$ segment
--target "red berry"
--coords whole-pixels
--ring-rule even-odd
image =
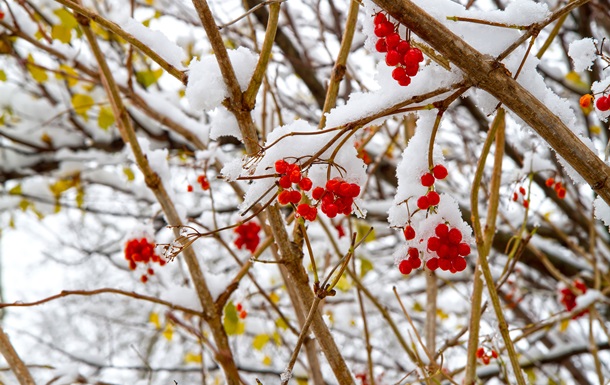
[[[332,204],[327,205],[325,211],[323,210],[329,218],[334,218],[338,213],[338,207],[334,204],[330,203]]]
[[[412,268],[415,269],[419,268],[422,264],[421,260],[419,257],[419,255],[415,256],[410,256],[408,260],[411,265]]]
[[[290,192],[290,202],[296,204],[297,204],[300,202],[302,195],[299,191],[293,190],[291,191]]]
[[[461,242],[462,238],[462,234],[460,230],[456,228],[452,228],[448,233],[449,242],[455,245],[457,245]]]
[[[386,36],[385,40],[388,48],[388,50],[395,50],[400,42],[401,40],[400,36],[396,33],[395,32]]]
[[[408,258],[411,259],[419,259],[419,252],[417,248],[411,247],[408,250]]]
[[[288,174],[289,176],[291,184],[292,183],[298,183],[301,181],[302,177],[300,170],[293,170]]]
[[[206,176],[204,175],[200,175],[197,179],[198,183],[200,183],[202,189],[205,191],[209,190],[210,186],[209,181],[208,181]]]
[[[408,62],[412,62],[419,63],[423,61],[424,59],[422,52],[417,48],[411,48],[406,52],[405,57],[405,61]]]
[[[499,358],[498,357],[498,353],[495,350],[491,350],[491,356],[495,359]]]
[[[514,193],[513,194],[512,200],[516,202],[518,199],[518,195],[516,192]]]
[[[606,111],[610,109],[610,98],[609,98],[606,96],[602,96],[596,100],[596,107],[601,111]]]
[[[559,199],[564,199],[566,195],[566,191],[565,188],[559,188],[561,189],[557,190],[557,195]]]
[[[448,173],[448,172],[445,166],[439,164],[433,167],[432,172],[435,178],[441,180],[447,177]]]
[[[408,41],[402,40],[398,43],[396,49],[399,53],[400,54],[404,56],[405,53],[410,49],[410,45]]]
[[[519,187],[519,193],[522,195],[526,195],[526,189],[525,191],[524,187],[520,186],[522,187]]]
[[[547,187],[551,187],[555,185],[555,182],[554,178],[551,177],[549,178],[545,181],[545,184]]]
[[[276,172],[280,174],[284,174],[286,172],[288,165],[288,163],[284,160],[282,159],[275,162],[275,168]]]
[[[447,236],[449,231],[449,229],[447,225],[443,223],[439,223],[436,227],[435,229],[435,233],[439,238],[443,238]]]
[[[440,195],[435,191],[431,191],[426,195],[431,206],[435,206],[439,204],[440,202]]]
[[[189,192],[193,192],[193,186],[189,184],[187,187],[187,191]]]
[[[438,268],[438,264],[439,260],[438,258],[431,258],[426,262],[426,266],[429,270],[434,271]]]
[[[418,198],[417,203],[417,207],[422,210],[427,210],[430,206],[430,204],[427,197],[426,196],[422,196]]]
[[[140,278],[141,282],[143,283],[147,283],[148,279],[147,275],[142,275]]]
[[[408,86],[410,84],[411,80],[411,78],[407,76],[403,78],[397,81],[400,86]]]
[[[292,185],[292,183],[289,176],[287,175],[283,175],[285,176],[280,177],[278,182],[279,186],[285,189],[287,189],[291,187]]]
[[[355,198],[359,196],[361,191],[361,189],[359,185],[354,183],[351,183],[349,189],[347,197]]]
[[[467,264],[466,260],[462,257],[458,257],[451,260],[451,264],[454,269],[458,272],[464,271],[467,265]]]
[[[485,355],[485,351],[483,347],[479,347],[476,352],[476,354],[477,358],[481,358]]]
[[[374,16],[374,20],[373,20],[375,25],[379,25],[387,22],[388,21],[386,15],[383,13],[379,12]]]
[[[527,209],[528,207],[529,209],[529,202],[528,200],[524,200],[523,203],[523,207]]]
[[[328,180],[326,184],[326,190],[336,193],[337,192],[341,182],[337,179],[330,179],[332,180]]]
[[[449,247],[447,244],[443,243],[441,243],[438,248],[437,250],[437,254],[439,258],[447,258],[449,253]]]
[[[380,39],[376,42],[375,47],[376,51],[380,53],[384,53],[387,52],[388,48],[385,39]]]
[[[404,235],[406,240],[411,240],[415,238],[416,234],[414,228],[411,226],[409,225],[405,227],[404,231]]]
[[[378,24],[375,26],[374,31],[375,35],[381,38],[385,37],[394,31],[394,26],[395,25],[390,22],[383,22],[385,23]]]
[[[398,267],[399,267],[399,271],[404,275],[408,275],[412,270],[411,264],[407,259],[401,261]]]
[[[278,195],[278,202],[282,205],[287,205],[291,200],[291,191],[289,190],[282,190]]]
[[[422,186],[427,187],[431,187],[435,182],[435,177],[430,173],[425,173],[421,178],[421,182]]]
[[[323,187],[319,187],[319,186],[315,188],[314,189],[312,192],[312,198],[316,200],[320,200],[324,194],[325,191]]]
[[[245,319],[247,316],[247,312],[246,310],[242,310],[239,314],[239,318],[241,319]]]
[[[490,357],[486,355],[481,358],[483,363],[486,365],[488,365],[490,362]]]
[[[445,258],[439,258],[438,262],[438,266],[441,270],[446,271],[450,270],[452,266],[451,267],[451,262],[449,259]]]
[[[407,77],[407,75],[405,69],[402,67],[396,67],[392,72],[392,78],[398,81],[406,77]]]
[[[400,61],[400,54],[395,50],[388,50],[385,60],[387,65],[390,67],[393,67],[397,65]]]
[[[437,251],[441,245],[440,239],[436,237],[430,237],[428,240],[427,245],[427,249],[430,251]]]
[[[466,243],[460,243],[458,246],[458,255],[462,256],[466,256],[470,254],[471,250],[470,246]]]
[[[147,271],[148,275],[154,275],[154,270],[152,268],[148,268]]]
[[[302,178],[300,182],[299,181],[299,186],[302,190],[307,191],[309,191],[312,187],[312,181],[308,178]]]
[[[406,62],[405,65],[405,70],[407,75],[411,77],[416,76],[418,72],[419,68],[419,64],[418,63],[414,63]]]

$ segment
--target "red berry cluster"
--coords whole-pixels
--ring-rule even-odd
[[[433,167],[431,172],[426,173],[422,175],[420,179],[422,186],[428,187],[428,191],[426,195],[419,197],[417,201],[417,207],[422,210],[427,210],[431,207],[438,205],[440,202],[440,196],[437,192],[433,190],[436,179],[441,180],[447,177],[448,173],[447,169],[442,165],[437,165]]]
[[[544,182],[547,187],[554,188],[558,198],[560,199],[564,199],[566,195],[566,189],[565,189],[560,181],[555,181],[555,179],[551,177]]]
[[[573,310],[576,306],[576,299],[578,295],[573,293],[569,287],[566,287],[560,290],[560,302],[563,304],[567,311]],[[583,281],[577,279],[573,281],[573,285],[576,290],[580,292],[580,294],[585,294],[587,291],[587,287]],[[576,319],[588,313],[588,310],[584,310],[572,317]]]
[[[341,214],[350,215],[353,210],[354,199],[360,195],[360,186],[354,183],[349,183],[339,178],[335,178],[327,181],[325,187],[317,186],[312,192],[312,198],[321,202],[321,210],[330,218],[334,218],[336,215]]]
[[[479,347],[476,352],[476,354],[477,358],[483,362],[483,364],[488,365],[490,362],[492,358],[497,359],[498,357],[498,353],[494,350],[492,349],[488,352],[486,352],[485,348],[481,347]]]
[[[252,253],[254,253],[260,242],[260,238],[258,234],[261,228],[256,222],[249,222],[240,225],[235,228],[234,232],[238,234],[237,238],[235,239],[234,243],[239,249],[243,249],[244,247]]]
[[[397,31],[397,24],[392,23],[387,19],[386,15],[380,12],[375,15],[374,20],[374,33],[379,39],[376,43],[375,47],[378,52],[382,53],[386,53],[385,62],[390,67],[396,67],[392,73],[392,77],[402,86],[407,86],[411,83],[411,78],[417,74],[420,64],[424,59],[422,52],[417,48],[411,47],[409,41],[402,39]]]
[[[460,230],[456,228],[450,228],[446,223],[441,223],[436,226],[435,231],[436,236],[430,237],[427,242],[427,250],[433,254],[436,253],[437,257],[430,258],[426,263],[427,268],[433,271],[439,268],[444,271],[449,271],[452,273],[463,271],[466,267],[467,263],[464,257],[470,254],[471,249],[469,245],[462,241],[463,236]]]
[[[610,97],[603,95],[605,96],[598,97],[595,104],[597,108],[601,111],[606,111],[610,110]]]
[[[526,193],[527,193],[524,187],[520,186],[518,190],[519,194],[515,191],[513,194],[512,200],[516,202],[521,198],[522,200],[522,204],[525,209],[529,208],[529,201],[526,197]]]
[[[278,202],[283,205],[292,204],[297,205],[301,201],[303,193],[292,188],[294,183],[303,191],[309,191],[312,187],[312,181],[307,177],[302,177],[302,171],[299,165],[295,163],[291,164],[282,159],[275,162],[275,171],[280,175],[278,182],[281,190],[278,195]],[[297,206],[297,215],[302,217],[307,220],[312,221],[316,219],[317,215],[317,208],[313,206],[304,203]]]
[[[422,263],[419,254],[419,250],[411,246],[407,251],[408,257],[400,262],[399,266],[399,270],[402,274],[407,275],[413,270],[421,267]]]
[[[148,280],[148,276],[154,275],[154,271],[150,266],[151,263],[157,263],[161,266],[165,265],[166,261],[156,254],[155,249],[155,244],[150,242],[145,238],[138,239],[132,239],[127,241],[124,253],[125,253],[125,259],[129,261],[129,268],[134,271],[137,267],[137,263],[141,263],[148,266],[145,274],[140,277],[140,280],[145,284]]]
[[[206,191],[210,189],[210,184],[205,174],[202,174],[198,176],[197,181],[200,185],[202,189],[202,190]]]
[[[237,303],[236,306],[236,310],[238,313],[239,318],[244,319],[246,318],[248,314],[247,312],[240,303]]]

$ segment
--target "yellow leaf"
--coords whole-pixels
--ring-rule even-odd
[[[260,351],[269,342],[270,338],[271,337],[267,334],[260,334],[256,336],[255,336],[252,342],[252,344],[253,348]]]
[[[337,283],[335,287],[335,288],[340,290],[344,292],[347,292],[352,286],[351,282],[349,281],[345,274],[341,276],[341,277]]]
[[[262,363],[266,366],[270,366],[272,363],[272,359],[267,354],[263,359]]]
[[[66,191],[76,185],[76,180],[72,178],[68,179],[63,179],[59,180],[53,184],[49,185],[49,188],[55,197],[58,197]]]
[[[590,132],[595,135],[597,135],[601,134],[601,129],[599,125],[594,125],[590,126]]]
[[[587,83],[583,81],[579,74],[573,71],[569,71],[565,76],[566,81],[571,85],[577,87],[581,89],[583,94],[589,92],[589,88]]]
[[[279,295],[274,292],[272,292],[269,296],[271,301],[275,304],[277,304],[278,303],[280,299]]]
[[[282,341],[281,340],[280,334],[276,331],[275,331],[272,336],[274,343],[278,346],[280,346]]]
[[[53,25],[52,28],[51,32],[51,36],[54,40],[58,40],[62,42],[67,44],[70,43],[71,39],[71,34],[72,30],[62,25]]]
[[[365,240],[363,241],[366,243],[370,242],[376,239],[374,230],[371,230],[371,228],[370,224],[364,221],[358,220],[357,222],[356,220],[357,242],[358,242],[368,233],[369,233]]]
[[[438,316],[441,320],[445,320],[449,318],[448,314],[447,314],[440,309],[437,309],[437,318]]]
[[[371,261],[363,257],[360,257],[360,263],[361,261],[360,268],[360,278],[364,277],[369,271],[373,270],[373,265]]]
[[[185,355],[184,360],[185,363],[202,363],[202,355],[200,354],[195,353],[191,352],[187,352]]]
[[[96,23],[91,23],[91,28],[95,35],[100,37],[103,40],[109,40],[110,36],[109,32],[98,24]]]
[[[88,95],[84,94],[74,94],[71,101],[74,108],[75,112],[83,117],[87,122],[88,118],[87,112],[95,103],[92,97]]]
[[[115,118],[112,109],[108,107],[101,107],[100,110],[98,118],[98,124],[101,129],[106,130],[115,122]]]
[[[149,316],[149,322],[153,324],[157,330],[161,330],[161,326],[159,318],[159,314],[156,312],[151,312]]]
[[[22,188],[21,184],[17,184],[17,185],[13,187],[9,190],[9,194],[12,195],[21,195],[22,193]]]
[[[45,70],[42,69],[34,64],[35,63],[32,55],[30,54],[29,54],[27,59],[26,66],[27,69],[30,74],[35,81],[39,83],[43,83],[47,81],[48,80],[48,76]]]
[[[14,217],[15,216],[11,215],[9,221],[9,228],[14,229],[16,228],[15,223]]]
[[[128,167],[124,167],[123,170],[123,172],[127,178],[128,181],[132,181],[135,179],[135,175],[132,169]]]
[[[47,134],[49,133],[43,132],[40,138],[40,140],[46,144],[47,146],[51,147],[53,143],[53,142],[52,138]]]
[[[156,83],[163,73],[163,69],[161,68],[156,70],[136,71],[135,76],[136,74],[136,79],[144,88],[148,88],[152,84]]]
[[[279,318],[275,321],[276,326],[280,329],[284,330],[288,329],[288,326],[284,320],[285,319]]]
[[[228,335],[236,335],[243,334],[245,330],[245,324],[239,320],[236,308],[231,300],[225,307],[224,311],[223,322],[224,328]]]
[[[297,381],[297,385],[308,385],[308,383],[307,379],[301,378],[297,378],[296,381]]]
[[[70,87],[71,87],[75,86],[78,82],[78,73],[70,66],[66,64],[61,64],[59,68],[60,70],[61,71],[56,74],[56,78],[61,79],[65,79]]]
[[[145,3],[148,5],[153,5],[154,1],[155,0],[145,0]]]
[[[570,320],[568,319],[564,319],[566,320],[561,321],[559,330],[561,331],[559,332],[565,332],[567,329],[569,325]]]
[[[25,212],[30,206],[31,204],[32,203],[25,199],[22,199],[19,204],[19,208],[23,211]]]
[[[169,341],[171,341],[173,337],[173,327],[171,323],[167,323],[163,332],[163,336]]]
[[[0,81],[6,81],[7,79],[7,78],[6,74],[4,70],[0,69]]]
[[[53,12],[60,20],[60,24],[66,28],[68,29],[72,29],[78,27],[78,23],[72,13],[67,10],[68,9],[62,8],[58,8]]]
[[[78,208],[82,208],[84,204],[84,201],[85,193],[83,188],[79,186],[77,189],[77,193],[75,199],[76,204]]]
[[[415,302],[413,306],[413,310],[417,312],[421,312],[425,310],[424,309],[420,303],[419,302]]]

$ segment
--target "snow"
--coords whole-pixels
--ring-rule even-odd
[[[219,106],[225,98],[229,96],[226,85],[220,71],[216,57],[212,55],[205,55],[199,60],[193,60],[189,65],[189,79],[186,90],[186,96],[189,103],[194,110],[211,110]],[[237,50],[228,50],[228,54],[233,66],[237,80],[242,91],[246,90],[255,68],[258,56],[248,49],[240,46]]]
[[[114,21],[129,34],[133,36],[154,51],[172,66],[180,70],[186,69],[182,63],[187,59],[186,54],[183,49],[170,40],[165,34],[160,31],[154,30],[145,26],[132,18],[127,16],[127,13],[119,13],[117,14],[125,17],[116,17]]]
[[[231,113],[223,106],[218,106],[211,114],[211,129],[209,135],[209,139],[216,140],[223,136],[232,136],[242,141],[242,135],[237,121],[234,115]]]
[[[596,99],[604,95],[607,96],[606,91],[610,85],[610,75],[601,80],[593,83],[591,87],[592,92]],[[595,110],[597,115],[599,119],[605,122],[607,121],[610,114],[610,110],[606,111],[600,111],[595,105]]]
[[[575,311],[586,308],[595,303],[599,301],[605,301],[606,298],[600,291],[592,289],[588,289],[585,293],[576,297],[576,306]]]
[[[610,206],[599,196],[597,196],[593,204],[594,206],[594,212],[595,218],[602,221],[606,226],[610,226]]]
[[[585,71],[590,71],[597,56],[596,40],[592,38],[585,38],[574,41],[569,44],[568,53],[574,64],[574,71],[580,72]]]

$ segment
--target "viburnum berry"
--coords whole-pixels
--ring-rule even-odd
[[[448,175],[448,171],[445,166],[439,164],[439,165],[434,166],[432,170],[432,173],[435,178],[440,180],[445,179]]]
[[[187,184],[187,191],[189,192],[193,192],[193,186],[189,184],[188,186]]]
[[[555,185],[555,181],[554,178],[551,177],[549,178],[545,181],[545,185],[548,187],[553,187]]]
[[[312,192],[312,198],[316,200],[320,200],[324,194],[325,193],[325,189],[322,187],[316,187]]]
[[[410,49],[410,45],[408,41],[402,40],[398,43],[396,49],[400,55],[401,54],[402,54],[404,58],[404,54]]]
[[[282,159],[275,161],[275,169],[277,173],[282,174],[286,173],[288,167],[288,163],[284,160]]]
[[[299,183],[299,187],[303,190],[306,191],[309,191],[312,187],[312,180],[306,177],[304,179],[303,177]]]
[[[557,197],[560,199],[564,199],[566,195],[566,190],[565,188],[561,188],[555,192],[557,192]]]
[[[495,350],[491,350],[491,354],[492,358],[496,359],[498,358],[498,354]]]
[[[404,231],[404,235],[406,240],[411,240],[415,238],[416,234],[414,228],[410,225],[409,225],[405,227]]]
[[[317,215],[317,208],[314,206],[309,205],[305,203],[301,204],[297,207],[297,213],[306,220],[313,221],[316,219]]]
[[[427,248],[429,251],[433,251],[433,252],[438,250],[441,244],[440,239],[437,237],[429,237],[427,243]]]
[[[435,206],[439,204],[440,202],[440,195],[435,191],[430,191],[426,196],[428,199],[428,201],[431,206]]]
[[[443,223],[439,223],[436,227],[435,229],[435,233],[438,237],[443,238],[447,236],[448,236],[449,230],[449,228],[447,224]]]
[[[399,51],[396,49],[401,41],[399,34],[394,32],[388,35],[387,35],[385,39],[388,50],[394,50]]]
[[[237,312],[241,312],[243,309],[243,305],[241,303],[237,303],[236,306],[236,310]]]
[[[375,49],[380,53],[384,53],[387,52],[388,48],[385,39],[381,39],[377,41],[375,45]]]
[[[386,60],[385,58],[386,63],[389,67],[393,67],[400,63],[400,54],[395,50],[390,50],[388,47],[388,51],[386,55]]]
[[[453,228],[449,230],[448,234],[448,238],[449,242],[455,245],[459,244],[461,242],[462,238],[462,234],[460,230],[456,228]]]
[[[203,174],[198,176],[197,181],[200,185],[202,189],[202,190],[206,191],[209,190],[210,186],[209,182],[205,174]]]
[[[261,228],[256,222],[252,221],[242,224],[241,224],[234,229],[234,232],[238,234],[237,238],[235,239],[234,244],[240,249],[244,248],[244,247],[252,253],[254,253],[260,242],[260,238],[258,234]]]
[[[560,302],[563,304],[567,311],[572,311],[577,306],[576,299],[579,296],[587,292],[587,286],[580,280],[578,279],[571,282],[575,289],[576,295],[568,286],[560,290]],[[589,312],[587,308],[581,312],[573,316],[573,319],[579,318]]]
[[[435,178],[431,173],[427,173],[423,175],[422,174],[421,181],[422,186],[427,187],[431,187],[435,182]]]
[[[482,358],[485,354],[485,349],[483,347],[479,347],[476,352],[477,359],[478,358]]]
[[[414,248],[415,247],[410,247],[408,250],[408,258],[411,259],[419,259],[419,253],[418,249]]]
[[[467,264],[466,260],[462,257],[458,257],[451,260],[452,267],[458,272],[465,270]]]
[[[439,262],[439,258],[434,257],[429,259],[428,259],[426,263],[426,266],[429,270],[434,271],[439,267],[438,262]]]
[[[246,318],[248,314],[246,310],[243,310],[239,312],[239,317],[240,319],[244,319]]]
[[[582,108],[589,108],[591,105],[593,100],[593,96],[590,94],[585,94],[580,98],[579,103]]]
[[[377,25],[385,23],[388,21],[386,15],[383,13],[379,12],[374,16],[374,20],[373,21],[375,25]]]
[[[292,182],[290,181],[290,177],[287,175],[283,175],[285,176],[280,177],[278,181],[279,186],[284,189],[287,189],[291,187],[292,186]]]
[[[418,63],[414,63],[409,62],[405,63],[405,71],[408,76],[412,77],[416,76],[419,70],[419,65]]]
[[[458,255],[462,256],[466,256],[470,254],[471,250],[470,246],[466,243],[460,243],[458,246]]]
[[[404,86],[408,86],[410,83],[411,82],[411,78],[409,76],[405,76],[405,77],[399,80],[398,81],[399,85]]]
[[[430,203],[427,197],[428,196],[422,196],[418,198],[417,203],[417,207],[422,210],[426,210],[430,207]]]
[[[407,77],[407,75],[405,69],[402,67],[396,67],[392,72],[392,78],[398,81],[403,78]]]
[[[375,27],[374,32],[376,36],[381,38],[385,37],[394,31],[394,24],[388,21],[386,21],[386,22],[378,24]]]
[[[419,255],[415,256],[409,256],[408,262],[409,261],[410,263],[412,268],[415,269],[421,267],[422,263],[421,258],[420,260]]]
[[[402,260],[399,265],[399,270],[403,275],[407,275],[411,273],[412,269],[411,265],[409,261],[405,259],[406,260]]]
[[[278,202],[282,205],[286,205],[290,203],[291,199],[291,191],[289,190],[282,190],[278,195]]]
[[[423,61],[424,59],[423,54],[421,50],[417,48],[411,48],[406,52],[405,57],[405,62],[410,62],[419,63]]]
[[[148,276],[145,274],[141,276],[140,279],[142,283],[147,283],[148,279]]]
[[[146,266],[147,270],[147,274],[144,274],[145,279],[141,279],[143,283],[146,283],[148,279],[147,275],[153,275],[154,271],[150,266],[151,263],[157,263],[161,266],[165,265],[166,261],[156,254],[155,249],[155,244],[150,242],[145,238],[138,239],[130,239],[126,244],[124,252],[125,258],[129,263],[129,268],[136,271],[138,263]]]
[[[520,186],[519,189],[519,193],[522,195],[526,195],[526,191],[524,187]]]
[[[597,99],[595,104],[598,110],[599,109],[601,111],[606,111],[610,109],[610,98],[606,96],[602,96]]]

